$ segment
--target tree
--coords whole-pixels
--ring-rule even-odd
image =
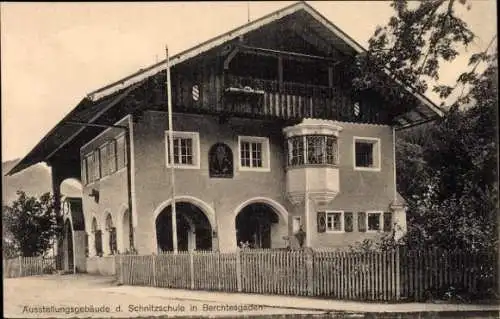
[[[377,28],[369,42],[369,50],[358,57],[352,69],[354,87],[360,90],[375,90],[382,94],[389,104],[410,105],[418,103],[411,93],[423,94],[431,89],[442,99],[445,116],[434,123],[398,133],[396,148],[398,189],[409,203],[407,241],[413,246],[425,246],[476,250],[496,248],[496,204],[498,200],[497,157],[495,138],[497,126],[497,55],[489,53],[495,36],[484,51],[473,54],[470,58],[469,69],[460,74],[453,86],[439,83],[440,66],[455,59],[462,48],[467,48],[474,39],[475,35],[457,13],[458,9],[470,9],[472,2],[468,0],[436,0],[417,3],[397,0],[391,3],[395,13],[386,26]],[[480,66],[488,65],[486,71],[480,72]],[[451,100],[445,105],[445,99]]]
[[[405,0],[393,0],[390,6],[394,8],[395,14],[390,19],[386,26],[377,28],[369,41],[369,48],[366,54],[359,55],[351,71],[354,77],[353,85],[360,90],[373,89],[383,94],[388,100],[402,105],[416,103],[411,93],[424,93],[430,89],[438,94],[443,99],[447,98],[459,86],[465,87],[472,82],[477,75],[478,66],[489,59],[487,52],[479,52],[471,56],[471,70],[461,73],[453,87],[439,82],[439,72],[441,64],[453,61],[459,54],[461,48],[467,48],[476,37],[463,20],[457,14],[457,4],[462,6],[469,10],[471,6],[471,0],[434,0],[409,3]],[[402,83],[408,90],[402,89]],[[488,47],[492,44],[494,37]]]
[[[473,104],[468,109],[461,109],[458,104],[452,106],[443,119],[439,121],[429,131],[429,141],[419,144],[423,151],[418,155],[423,164],[421,168],[422,178],[420,186],[425,186],[417,190],[408,188],[405,189],[410,204],[409,225],[409,240],[414,245],[430,245],[448,248],[459,248],[471,250],[494,250],[497,245],[497,206],[498,198],[497,147],[496,138],[498,103],[498,89],[496,81],[498,72],[495,55],[485,72],[477,77],[470,92],[466,97]],[[405,154],[400,153],[400,162],[414,162]],[[411,173],[406,170],[407,164],[403,164],[400,172],[404,174]]]
[[[18,197],[11,205],[4,205],[2,215],[4,239],[8,237],[9,247],[16,250],[18,254],[27,257],[43,255],[50,247],[56,235],[60,234],[61,228],[58,222],[59,217],[55,215],[53,200],[50,194],[46,193],[38,198],[27,196],[23,191],[17,191]]]

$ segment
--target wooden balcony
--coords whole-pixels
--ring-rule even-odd
[[[350,118],[353,110],[353,103],[352,99],[348,93],[337,87],[331,87],[291,82],[284,82],[280,85],[279,80],[268,80],[237,76],[228,74],[225,78],[224,101],[224,107],[225,111],[236,114],[281,118],[285,119],[308,118],[317,118],[337,120],[345,120]]]

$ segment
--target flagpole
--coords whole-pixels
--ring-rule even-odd
[[[173,142],[173,127],[172,110],[171,89],[170,66],[168,47],[166,44],[165,48],[166,52],[166,60],[167,68],[166,66],[167,78],[166,88],[167,90],[168,116],[168,122],[169,132],[168,136],[169,140],[169,156],[168,156],[170,164],[172,193],[171,212],[172,236],[173,250],[174,254],[178,252],[177,232],[176,213],[175,186],[175,175],[173,149],[174,151]]]

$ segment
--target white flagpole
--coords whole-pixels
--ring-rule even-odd
[[[168,110],[169,142],[169,159],[171,171],[171,182],[172,192],[171,213],[172,234],[173,248],[173,252],[178,253],[177,231],[176,214],[175,185],[175,175],[173,149],[174,151],[173,140],[173,129],[172,108],[171,89],[170,66],[169,57],[168,46],[165,47],[166,52],[167,76],[167,96]]]

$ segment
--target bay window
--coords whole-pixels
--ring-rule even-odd
[[[304,135],[302,136],[294,136],[287,139],[288,149],[288,166],[290,167],[304,165],[338,165],[338,152],[337,139],[335,136],[325,135]]]

